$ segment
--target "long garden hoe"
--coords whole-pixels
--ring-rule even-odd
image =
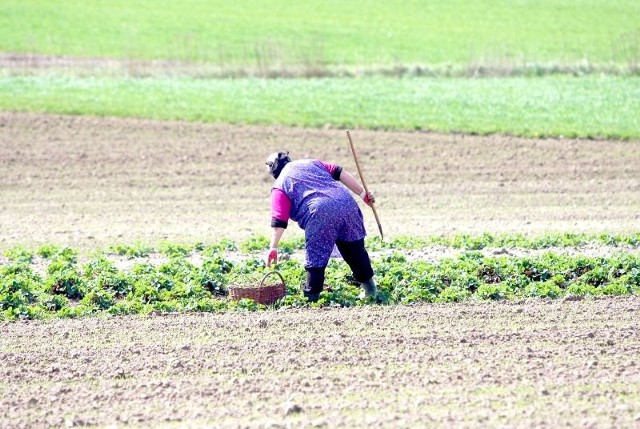
[[[359,176],[365,191],[368,195],[368,189],[361,169],[359,161],[352,138],[349,130],[346,131],[350,145],[351,149]],[[374,215],[382,240],[384,240],[384,237],[381,225],[374,203],[371,203],[371,207],[373,211]]]

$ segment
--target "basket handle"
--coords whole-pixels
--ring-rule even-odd
[[[287,285],[286,284],[283,277],[278,271],[274,270],[275,271],[271,271],[265,274],[260,282],[260,286],[263,286],[264,281],[271,275],[273,274],[277,274],[280,278],[283,284]]]

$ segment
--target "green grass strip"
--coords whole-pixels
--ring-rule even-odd
[[[215,122],[262,124],[279,124],[313,127],[329,124],[338,127],[361,127],[377,129],[428,130],[477,134],[499,133],[535,137],[545,136],[631,138],[640,138],[640,77],[588,76],[579,78],[560,76],[477,79],[447,78],[396,78],[375,77],[348,79],[333,78],[313,79],[235,79],[209,80],[189,78],[152,78],[144,79],[78,78],[49,76],[9,77],[0,77],[0,109],[68,114],[129,117]]]
[[[504,65],[532,62],[563,64],[586,63],[627,65],[640,59],[638,23],[640,4],[637,0],[583,0],[579,1],[547,0],[517,2],[504,0],[425,2],[349,0],[313,0],[298,2],[283,0],[182,0],[114,0],[110,1],[44,0],[3,0],[0,4],[0,52],[33,53],[82,57],[107,57],[129,59],[173,59],[212,62],[222,66],[309,65],[449,64],[455,66],[479,62]]]

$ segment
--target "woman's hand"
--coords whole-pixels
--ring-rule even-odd
[[[268,253],[267,257],[266,266],[269,267],[274,263],[277,263],[278,257],[278,253],[276,248],[271,248]]]
[[[370,192],[366,192],[363,198],[363,200],[368,206],[372,207],[375,202],[375,198],[373,194]]]

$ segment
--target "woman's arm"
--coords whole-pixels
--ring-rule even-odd
[[[317,159],[328,172],[329,172],[334,180],[340,180],[348,189],[357,194],[369,205],[375,201],[372,193],[366,194],[364,187],[360,184],[358,180],[340,166],[331,163],[327,163]]]
[[[340,181],[355,194],[360,195],[365,191],[363,187],[347,170],[343,170],[340,175]]]
[[[272,229],[272,236],[270,244],[270,249],[277,249],[278,247],[279,242],[284,232],[285,228],[279,227],[275,227],[273,228]]]
[[[270,244],[270,248],[267,257],[266,266],[270,267],[272,263],[277,263],[278,259],[278,254],[277,250],[279,242],[283,234],[285,229],[281,227],[273,227],[272,230],[272,236]]]
[[[291,209],[291,201],[287,195],[281,190],[274,187],[271,194],[271,212],[272,216],[271,227],[278,227],[287,228]]]
[[[278,255],[277,250],[279,242],[287,226],[290,215],[291,202],[284,192],[279,189],[273,189],[271,196],[271,205],[272,219],[271,223],[272,229],[272,235],[269,252],[268,252],[266,264],[269,268],[273,262],[277,263]]]
[[[349,189],[354,193],[360,196],[364,201],[367,205],[372,206],[373,203],[375,203],[375,198],[371,192],[367,193],[365,192],[364,188],[355,177],[345,170],[342,170],[339,180]]]

